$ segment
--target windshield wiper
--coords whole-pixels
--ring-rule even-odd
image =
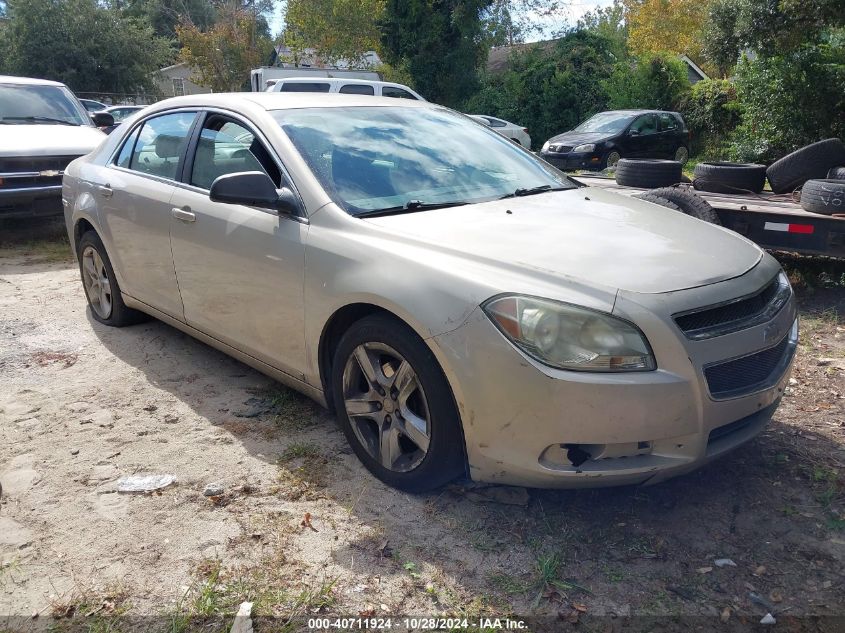
[[[75,123],[62,119],[48,117],[34,116],[26,116],[24,117],[2,117],[1,121],[23,121],[39,123],[43,122],[50,123],[54,123],[73,126],[79,126],[79,123]]]
[[[554,187],[550,185],[542,185],[530,188],[519,188],[511,193],[503,195],[500,199],[504,199],[516,197],[520,197],[553,191],[562,191],[572,189],[569,187]]]
[[[365,211],[355,214],[355,217],[372,217],[376,216],[398,214],[408,212],[438,209],[460,206],[468,204],[470,202],[462,201],[458,201],[434,203],[430,203],[419,200],[410,200],[403,205],[370,210]]]

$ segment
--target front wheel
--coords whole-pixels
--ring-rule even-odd
[[[674,160],[681,163],[683,165],[688,161],[689,157],[689,152],[687,147],[683,146],[679,146],[676,150],[674,157]]]
[[[464,472],[463,443],[458,413],[449,385],[431,351],[413,331],[393,319],[382,316],[370,316],[352,325],[341,340],[336,351],[332,368],[332,394],[340,425],[357,456],[374,475],[389,485],[410,492],[422,492],[441,486]]]
[[[620,153],[616,150],[612,150],[605,156],[605,161],[604,168],[609,169],[615,169],[619,161],[622,158]]]

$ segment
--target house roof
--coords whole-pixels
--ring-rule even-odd
[[[683,61],[703,80],[710,79],[710,77],[691,59],[687,55],[683,54],[678,57]]]

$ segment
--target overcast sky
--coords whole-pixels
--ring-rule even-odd
[[[565,10],[565,15],[548,18],[537,18],[536,21],[542,24],[543,30],[529,39],[533,41],[548,38],[568,25],[574,25],[583,14],[599,6],[607,6],[612,4],[612,0],[572,0]],[[284,3],[280,3],[270,23],[271,30],[275,36],[281,32],[284,19]]]

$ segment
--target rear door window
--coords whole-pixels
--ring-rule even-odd
[[[374,95],[375,93],[373,85],[359,84],[346,84],[341,87],[339,91],[341,93],[347,94],[370,95]]]
[[[663,113],[659,115],[661,131],[673,131],[677,129],[678,123],[674,116],[668,113]]]
[[[382,89],[382,96],[387,97],[408,99],[417,100],[412,94],[405,90],[400,88],[389,86],[384,86]]]
[[[132,153],[129,168],[139,172],[173,180],[177,180],[177,170],[188,140],[189,133],[196,114],[195,112],[181,112],[154,117],[143,123]]]
[[[330,84],[321,82],[283,82],[280,92],[309,92],[326,93],[330,92]]]

